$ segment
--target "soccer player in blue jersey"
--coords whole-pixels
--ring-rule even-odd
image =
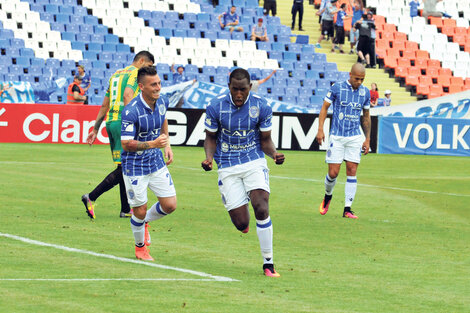
[[[122,158],[123,175],[129,203],[133,210],[133,214],[131,218],[131,227],[135,241],[135,254],[138,259],[147,260],[153,260],[146,246],[150,246],[150,238],[148,230],[148,222],[162,218],[176,210],[176,193],[172,179],[167,167],[173,160],[173,153],[168,138],[168,123],[166,119],[166,113],[169,103],[168,99],[160,97],[161,81],[154,67],[144,67],[138,70],[137,80],[141,93],[132,100],[124,109],[122,113],[121,140],[123,149]],[[158,197],[158,201],[147,210],[147,187]],[[164,148],[164,153],[167,160],[166,163],[160,148]]]
[[[272,116],[272,110],[265,99],[250,92],[251,86],[249,73],[245,69],[237,68],[230,74],[229,83],[230,92],[214,98],[206,109],[206,118],[205,122],[206,134],[204,145],[206,158],[201,164],[205,171],[210,171],[213,167],[213,160],[217,162],[218,172],[218,186],[225,206],[235,227],[244,233],[248,233],[250,216],[248,208],[250,200],[255,214],[258,238],[260,243],[261,254],[264,260],[263,269],[265,275],[271,277],[277,277],[281,276],[274,270],[273,259],[273,228],[269,213],[269,171],[265,157],[265,153],[274,160],[276,164],[282,164],[285,158],[282,153],[278,153],[271,138]]]
[[[326,163],[328,163],[328,172],[325,179],[325,195],[319,209],[322,216],[327,213],[331,200],[333,191],[340,168],[344,160],[346,164],[347,179],[345,187],[345,205],[343,213],[343,217],[357,219],[357,217],[351,209],[352,204],[356,193],[357,185],[356,173],[362,154],[366,155],[369,151],[370,141],[370,126],[371,124],[369,110],[370,106],[370,93],[368,89],[362,85],[365,77],[365,69],[362,64],[357,63],[352,66],[350,73],[350,77],[348,81],[340,82],[334,84],[326,96],[321,110],[319,116],[319,123],[318,132],[316,138],[320,146],[325,139],[325,135],[323,129],[328,109],[332,104],[333,108],[333,115],[331,121],[329,141],[326,156]],[[365,138],[361,133],[361,125]],[[361,111],[363,115],[361,119]]]

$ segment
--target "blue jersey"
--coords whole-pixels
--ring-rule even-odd
[[[188,80],[185,74],[184,73],[184,72],[181,74],[177,72],[176,72],[174,73],[173,74],[173,83],[176,84],[184,82]]]
[[[341,10],[339,10],[337,14],[337,18],[336,23],[337,26],[344,26],[344,19],[346,16],[347,15],[345,11]]]
[[[356,10],[354,6],[353,8],[353,12],[352,23],[352,27],[354,27],[355,23],[361,19],[364,12],[361,9],[357,10]]]
[[[325,97],[325,101],[332,104],[333,108],[333,115],[330,130],[330,135],[342,136],[347,137],[359,135],[361,134],[360,127],[360,118],[362,109],[370,109],[370,94],[369,89],[361,85],[358,89],[354,90],[348,80],[347,81],[335,83]]]
[[[82,78],[82,82],[80,83],[80,87],[84,89],[85,88],[86,88],[90,85],[91,81],[90,75],[86,72],[85,72]]]
[[[234,13],[233,15],[229,12],[225,12],[223,17],[224,23],[225,25],[229,23],[232,23],[238,21],[239,18],[237,13]]]
[[[409,3],[410,9],[410,17],[414,17],[418,16],[418,8],[420,4],[418,1],[412,1]]]
[[[206,130],[217,133],[217,145],[214,157],[219,169],[241,164],[261,158],[264,158],[264,154],[261,148],[260,141],[260,132],[270,131],[272,126],[272,110],[265,99],[250,92],[249,96],[242,107],[237,107],[233,102],[230,93],[219,96],[213,99],[207,107],[205,125]]]
[[[121,136],[121,140],[136,140],[142,142],[155,140],[160,134],[162,126],[164,122],[167,109],[169,103],[167,99],[160,96],[155,105],[155,111],[153,111],[139,94],[124,108],[122,113]],[[121,155],[122,160],[123,174],[127,176],[143,176],[154,172],[164,167],[165,163],[161,150],[157,148],[134,152],[123,151]]]

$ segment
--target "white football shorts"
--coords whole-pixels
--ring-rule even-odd
[[[157,171],[147,175],[141,176],[129,176],[123,175],[129,204],[132,207],[137,207],[145,204],[148,202],[147,187],[158,197],[171,197],[176,195],[175,188],[170,174],[166,166]]]
[[[226,168],[218,169],[218,184],[223,203],[227,211],[240,207],[248,203],[250,199],[249,194],[250,190],[261,189],[270,192],[269,183],[269,171],[265,157],[256,160]]]
[[[327,162],[325,163],[340,164],[344,161],[348,161],[356,163],[360,163],[362,152],[362,145],[365,139],[363,135],[360,135],[348,137],[330,135],[328,147],[325,161]]]

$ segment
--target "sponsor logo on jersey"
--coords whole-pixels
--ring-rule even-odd
[[[227,143],[223,142],[221,145],[221,148],[222,152],[228,152],[229,147]]]

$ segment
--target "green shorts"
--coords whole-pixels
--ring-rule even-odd
[[[112,121],[110,122],[106,122],[106,129],[108,134],[113,161],[116,164],[121,164],[121,153],[122,149],[121,140],[121,121]]]

